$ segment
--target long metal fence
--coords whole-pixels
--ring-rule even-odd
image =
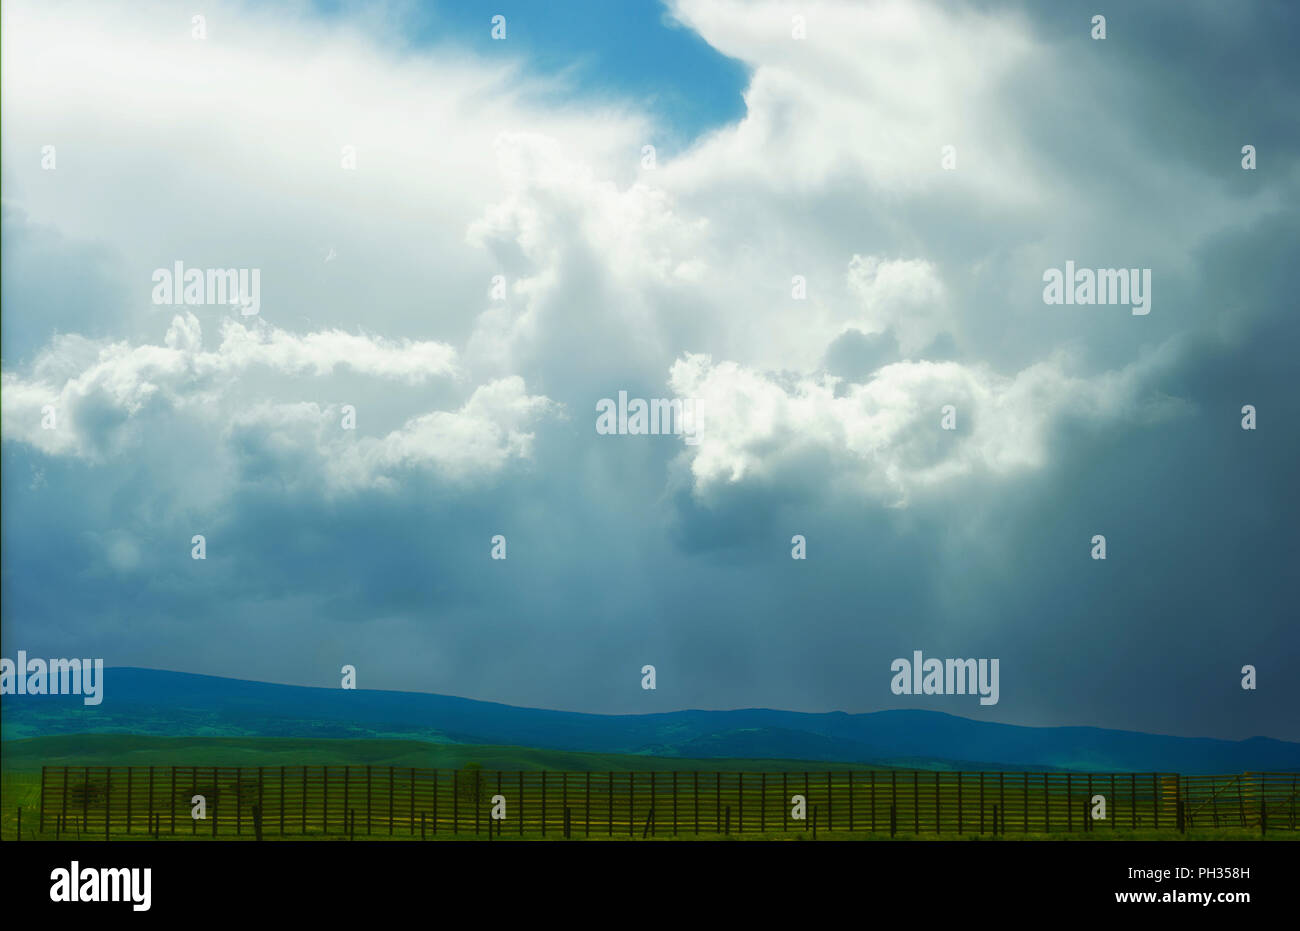
[[[1087,831],[1221,829],[1296,830],[1297,780],[1296,773],[1248,773],[1218,777],[1156,773],[1067,773],[920,771],[720,772],[516,772],[371,766],[245,766],[43,767],[41,777],[39,831],[104,837],[200,835],[218,837],[318,838],[343,835],[436,838],[478,833],[493,836],[669,837],[687,835],[767,835],[800,830],[899,834],[1044,833]]]

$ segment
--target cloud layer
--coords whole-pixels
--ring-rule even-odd
[[[205,40],[172,5],[7,4],[3,32],[5,649],[104,655],[108,661],[323,685],[352,662],[372,687],[409,688],[595,711],[750,705],[815,710],[891,707],[889,661],[910,654],[1002,657],[1003,701],[995,708],[928,706],[1023,723],[1092,724],[1202,735],[1295,737],[1294,685],[1241,695],[1239,666],[1300,661],[1300,644],[1284,623],[1297,590],[1286,569],[1296,448],[1290,366],[1277,347],[1295,336],[1283,270],[1300,186],[1295,131],[1280,101],[1295,98],[1296,68],[1277,52],[1291,18],[1232,29],[1174,2],[1113,18],[1106,42],[1088,39],[1088,16],[997,4],[679,2],[666,15],[748,69],[744,115],[673,151],[674,127],[567,74],[539,78],[506,42],[447,36],[431,47],[407,46],[399,22],[317,17],[296,6],[209,5]],[[1153,269],[1152,314],[1136,318],[1123,306],[1045,306],[1041,273],[1065,264]],[[262,312],[153,304],[151,272],[179,261],[192,268],[259,268]],[[619,394],[698,399],[701,439],[597,435],[596,403]],[[1244,127],[1211,73],[1188,64],[1210,35],[1250,66],[1258,123]],[[660,689],[643,694],[636,670],[657,663]],[[1264,151],[1257,172],[1241,171],[1241,143]],[[1238,428],[1244,403],[1261,410],[1257,434]],[[1094,533],[1111,540],[1105,564],[1087,558]],[[192,534],[208,536],[209,559],[189,559]],[[809,560],[789,559],[793,534],[808,538]],[[496,533],[509,539],[507,561],[488,556]]]

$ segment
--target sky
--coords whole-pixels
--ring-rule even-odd
[[[1092,5],[976,2],[343,4],[205,2],[201,16],[179,3],[15,2],[3,6],[0,90],[3,217],[0,646],[16,653],[330,687],[351,664],[359,687],[433,692],[528,706],[609,713],[745,707],[860,712],[913,706],[1013,724],[1098,726],[1193,736],[1299,738],[1297,323],[1293,280],[1300,178],[1298,11],[1288,3],[1155,2],[1112,7],[1096,39]],[[999,659],[1000,699],[892,693],[892,661],[924,657]],[[1147,314],[1122,303],[1046,303],[1044,274],[1074,267],[1150,269]],[[602,434],[596,412],[620,394],[689,400],[701,412],[696,436]],[[255,270],[258,313],[220,303],[159,303],[156,273],[182,268]]]

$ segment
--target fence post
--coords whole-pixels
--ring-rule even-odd
[[[629,794],[627,807],[628,811],[628,835],[629,839],[635,838],[635,771],[630,771],[628,775]]]
[[[935,790],[934,794],[935,800],[936,824],[936,834],[942,834],[941,807],[941,785],[940,772],[936,770],[935,775]]]
[[[806,806],[809,804],[811,795],[809,784],[809,775],[806,770],[804,773],[804,788],[805,810],[804,830],[807,831],[809,828],[809,824],[806,816],[807,816]]]
[[[1002,819],[1005,820],[1005,810],[1006,810],[1004,794],[1005,780],[1005,772],[999,772],[999,805]],[[1005,825],[1002,826],[1003,833],[1005,833]]]
[[[262,828],[262,813],[261,804],[253,805],[252,812],[256,841],[263,841]]]
[[[635,770],[629,773],[629,800],[628,804],[629,822],[629,838],[634,838],[635,806]]]
[[[348,798],[352,788],[352,766],[343,766],[343,833],[347,833],[347,812],[353,810]],[[433,770],[433,807],[434,813],[433,830],[436,834],[438,830],[438,770]]]
[[[328,765],[322,764],[322,835],[328,835],[329,825],[329,801],[328,794],[329,784]],[[258,766],[258,782],[259,802],[262,794],[262,767]]]
[[[459,769],[453,769],[453,834],[458,834],[459,802]]]
[[[721,772],[715,773],[715,834],[721,827],[720,821],[722,816],[721,785]],[[805,774],[805,783],[807,779],[807,774]]]
[[[1049,774],[1045,772],[1043,775],[1044,789],[1045,815],[1045,831],[1050,834],[1050,822],[1051,802]]]
[[[893,836],[896,826],[897,786],[897,770],[891,771],[891,837]]]
[[[566,806],[564,809],[564,837],[569,840],[570,837],[570,809]]]
[[[1092,831],[1089,805],[1085,804],[1084,808],[1083,825],[1082,829],[1086,832]],[[1093,777],[1090,772],[1087,776],[1086,794],[1085,799],[1089,804],[1093,793],[1092,788],[1092,783]]]
[[[643,829],[643,833],[642,840],[646,838],[648,832],[650,832],[653,824],[654,813],[653,802],[648,813],[646,823]]]
[[[984,785],[985,779],[985,773],[981,769],[980,773],[979,802],[981,815],[980,818],[980,833],[983,834],[985,829],[985,789]]]
[[[892,839],[896,834],[896,804],[891,804],[890,809],[890,835]]]
[[[693,774],[694,817],[694,830],[696,835],[700,834],[699,806],[699,773],[697,769]]]
[[[68,766],[63,766],[63,787],[60,816],[64,823],[64,827],[66,830],[68,775]],[[174,817],[174,805],[173,807],[173,819]]]
[[[913,799],[914,821],[914,833],[920,834],[919,813],[919,773],[914,770],[913,775]]]
[[[960,770],[956,772],[957,786],[957,832],[959,835],[963,833],[964,820],[963,797],[963,774]]]

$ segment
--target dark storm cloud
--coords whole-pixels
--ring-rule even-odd
[[[321,381],[280,370],[250,372],[208,399],[150,372],[156,390],[132,408],[106,387],[75,409],[80,456],[7,431],[3,454],[4,654],[101,655],[109,666],[141,665],[303,684],[335,685],[343,663],[357,665],[361,687],[424,690],[534,706],[610,712],[753,706],[808,710],[926,707],[1010,723],[1095,725],[1203,736],[1300,738],[1295,527],[1300,519],[1293,257],[1297,237],[1296,12],[1284,4],[1162,4],[1110,12],[1105,43],[1087,39],[1090,6],[974,4],[972,9],[1016,13],[1041,52],[996,95],[1048,194],[1034,203],[1002,202],[975,188],[887,195],[841,165],[797,196],[737,167],[732,189],[697,190],[674,210],[570,175],[526,145],[515,189],[469,188],[474,211],[501,202],[470,268],[456,251],[468,225],[431,219],[433,242],[414,246],[414,220],[394,234],[406,257],[384,259],[382,214],[341,234],[381,265],[371,296],[315,257],[278,266],[309,317],[386,337],[447,340],[470,373],[415,386],[347,371]],[[1042,461],[1012,469],[964,467],[948,481],[908,484],[904,506],[874,486],[893,460],[910,474],[944,460],[946,435],[903,427],[888,456],[863,466],[831,442],[744,447],[760,461],[740,479],[707,483],[692,471],[695,453],[676,436],[598,436],[594,404],[623,390],[646,399],[670,393],[668,368],[690,351],[734,358],[760,344],[768,357],[740,362],[784,389],[825,372],[861,387],[892,362],[944,362],[1008,379],[1069,344],[1078,367],[1042,389],[1055,406],[1044,426],[1024,424]],[[148,292],[121,290],[111,247],[48,231],[22,217],[5,183],[5,394],[40,383],[30,365],[56,332],[158,345],[171,313],[139,321]],[[933,338],[906,354],[893,328],[870,332],[836,316],[821,343],[767,327],[781,314],[751,300],[755,266],[778,284],[782,302],[804,255],[830,269],[813,290],[829,306],[858,300],[838,285],[853,255],[927,261],[947,300]],[[1067,259],[1156,268],[1154,312],[1043,306],[1041,271]],[[928,656],[1001,658],[1000,703],[891,695],[889,662],[918,648]],[[514,422],[501,406],[456,422],[427,445],[390,436],[425,412],[455,412],[489,379],[514,374],[556,409]],[[1092,404],[1088,380],[1153,358],[1118,401]],[[496,319],[482,317],[489,272],[527,283]],[[338,404],[355,402],[372,459],[337,438]],[[692,207],[712,223],[760,257],[746,266],[736,241],[695,247]],[[963,409],[956,440],[979,442],[996,409]],[[62,349],[44,363],[71,378],[88,367],[82,349]],[[1259,171],[1238,167],[1243,143],[1259,145]],[[1241,405],[1257,405],[1259,430],[1240,430]],[[640,689],[642,664],[658,666],[657,691]],[[1240,668],[1258,667],[1259,690],[1240,689]],[[207,560],[190,559],[191,535],[206,535]],[[793,534],[807,537],[808,560],[790,559]],[[203,317],[205,350],[216,345],[216,316]],[[1088,557],[1096,533],[1107,536],[1108,559]],[[403,277],[426,251],[439,268]],[[496,533],[507,537],[508,559],[489,558]]]

